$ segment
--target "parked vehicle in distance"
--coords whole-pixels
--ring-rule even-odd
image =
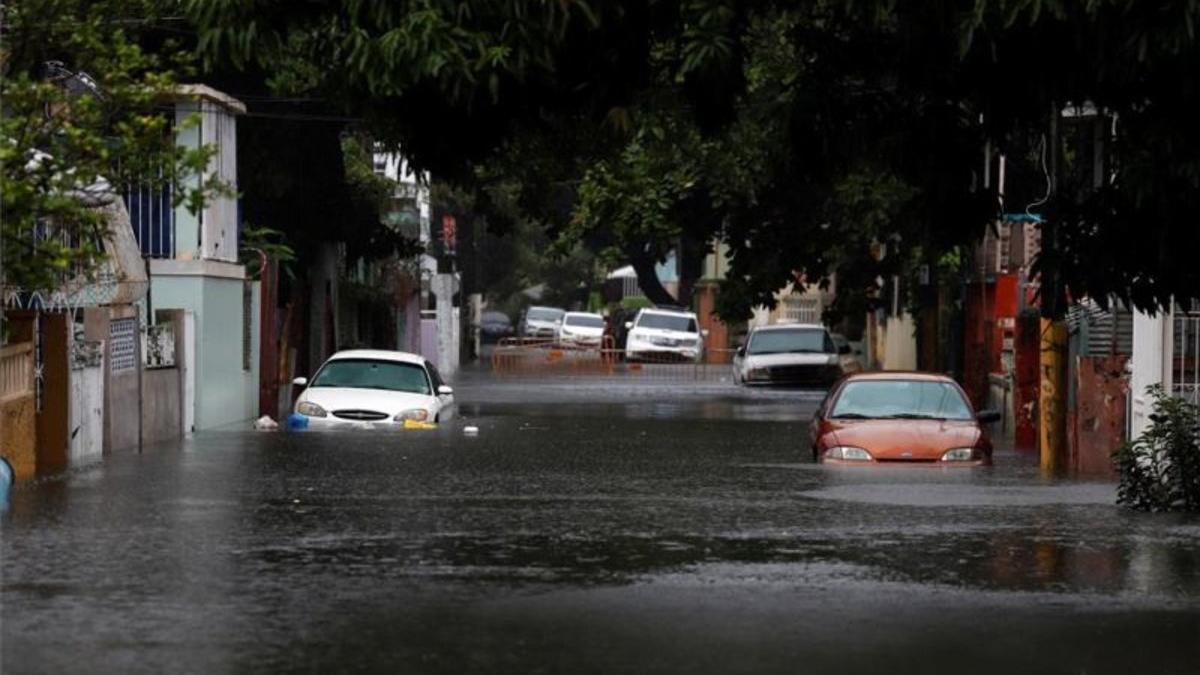
[[[371,350],[349,350],[334,354],[318,370],[311,380],[301,377],[294,380],[293,385],[306,387],[297,400],[294,411],[302,426],[310,428],[398,428],[406,422],[441,422],[453,417],[455,410],[453,390],[442,381],[437,369],[420,355],[395,351]]]
[[[605,320],[600,314],[581,312],[566,312],[559,325],[557,341],[565,347],[600,348],[605,328]]]
[[[830,387],[846,373],[833,338],[824,326],[813,324],[780,324],[753,329],[747,337],[745,344],[736,351],[733,361],[734,381],[747,386],[773,385],[787,386]]]
[[[489,310],[481,313],[480,325],[481,339],[485,342],[495,342],[515,334],[515,329],[509,317],[501,311]]]
[[[816,461],[847,464],[877,464],[884,463],[976,466],[991,464],[992,446],[984,425],[999,420],[999,412],[986,410],[976,413],[957,383],[943,375],[918,373],[872,372],[848,376],[834,388],[815,414],[810,431],[811,450]]]
[[[843,335],[836,333],[831,333],[831,337],[833,341],[838,354],[843,373],[850,374],[865,370],[865,364],[861,353],[856,351],[854,347]]]
[[[705,332],[700,330],[696,313],[685,310],[654,308],[645,308],[638,311],[634,320],[625,324],[627,331],[625,355],[627,361],[700,361],[703,355]]]
[[[558,331],[558,324],[565,313],[564,309],[540,306],[530,306],[522,315],[518,330],[519,336],[530,338],[554,338]]]

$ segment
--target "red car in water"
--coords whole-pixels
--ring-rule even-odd
[[[849,375],[834,386],[815,414],[811,429],[811,445],[815,461],[844,464],[877,464],[881,463],[968,466],[991,464],[992,446],[984,425],[999,420],[999,413],[992,411],[975,412],[961,388],[949,376],[921,373],[873,372]]]

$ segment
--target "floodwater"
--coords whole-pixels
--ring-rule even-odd
[[[227,431],[200,434],[176,446],[112,455],[92,467],[16,489],[0,527],[0,668],[4,673],[333,671],[570,673],[911,672],[1195,673],[1200,666],[1200,518],[1132,513],[1116,507],[1112,483],[1040,478],[1034,457],[1000,449],[993,468],[835,468],[813,465],[803,439],[821,392],[741,391],[719,382],[636,385],[574,380],[493,382],[475,375],[458,386],[464,418],[435,431],[318,434]],[[461,433],[468,422],[481,428],[477,438]]]

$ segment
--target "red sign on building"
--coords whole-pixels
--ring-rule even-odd
[[[442,238],[443,250],[445,255],[455,255],[456,246],[457,224],[456,217],[452,214],[447,214],[442,215]]]

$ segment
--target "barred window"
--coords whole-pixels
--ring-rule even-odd
[[[243,283],[243,305],[242,328],[242,367],[244,371],[250,371],[252,367],[252,316],[253,306],[252,283],[248,281]]]

